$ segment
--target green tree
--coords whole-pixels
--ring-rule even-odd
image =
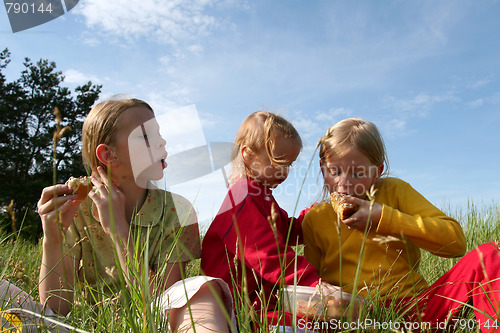
[[[12,225],[11,215],[4,212],[1,226],[11,231],[15,227],[18,231],[22,223],[20,234],[28,239],[36,241],[41,235],[41,223],[36,211],[36,204],[43,188],[53,183],[53,172],[55,167],[58,183],[63,183],[70,175],[77,176],[85,174],[81,159],[81,131],[84,118],[99,96],[102,86],[89,83],[76,87],[74,92],[63,86],[64,77],[61,72],[56,70],[56,64],[42,59],[35,63],[26,57],[20,78],[12,82],[8,82],[3,72],[10,62],[10,52],[6,49],[0,53],[0,207],[8,206],[13,199],[16,222]],[[68,126],[72,129],[67,131],[58,143],[55,160],[53,157],[53,135],[57,125],[54,111],[56,107],[60,110],[61,119],[60,126]]]

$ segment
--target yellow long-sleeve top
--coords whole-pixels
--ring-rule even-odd
[[[377,181],[375,201],[383,206],[381,217],[376,229],[368,232],[363,253],[360,258],[360,252],[364,239],[364,230],[349,229],[346,225],[337,221],[337,216],[330,203],[323,202],[311,208],[306,215],[302,226],[304,237],[306,258],[316,267],[318,275],[324,280],[335,285],[343,285],[346,292],[353,293],[357,266],[361,265],[356,289],[359,295],[366,296],[369,289],[370,296],[376,295],[388,299],[410,297],[420,292],[427,287],[427,283],[417,271],[421,257],[420,248],[442,257],[462,256],[466,250],[465,236],[459,223],[445,214],[429,202],[406,182],[396,178],[384,178]]]

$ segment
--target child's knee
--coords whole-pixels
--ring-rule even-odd
[[[199,291],[194,295],[193,300],[196,298],[211,298],[215,299],[217,298],[221,299],[222,295],[222,291],[218,283],[213,281],[208,281],[200,287]]]

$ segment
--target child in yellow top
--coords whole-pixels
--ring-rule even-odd
[[[482,300],[474,300],[472,291],[480,282],[488,284],[490,280],[480,281],[478,274],[466,278],[463,274],[463,269],[481,273],[482,269],[476,254],[467,255],[449,272],[428,289],[426,282],[418,272],[421,248],[441,257],[462,256],[466,250],[465,236],[459,223],[436,208],[406,182],[395,178],[381,178],[387,165],[387,159],[382,138],[374,124],[361,119],[349,118],[334,124],[320,141],[320,165],[324,180],[325,197],[334,192],[346,195],[345,201],[359,208],[354,214],[341,221],[331,204],[326,200],[312,208],[307,214],[302,225],[304,236],[306,258],[315,266],[320,277],[332,284],[342,286],[345,291],[362,295],[379,295],[387,300],[400,299],[407,301],[417,295],[424,320],[436,325],[445,320],[448,314],[453,314],[465,303],[472,300],[475,306],[481,305],[486,313],[496,311]],[[483,244],[481,250],[485,258],[498,261],[497,244]],[[498,269],[486,264],[490,276],[499,277]],[[373,187],[375,191],[373,206],[366,193]],[[354,285],[358,264],[360,268],[358,280]],[[494,285],[495,291],[500,288]],[[458,282],[453,286],[450,282]]]
[[[337,215],[329,203],[324,202],[312,208],[306,216],[303,226],[307,244],[305,251],[306,257],[316,268],[323,279],[335,285],[343,284],[346,292],[352,293],[355,287],[353,283],[358,263],[362,266],[356,290],[366,297],[367,291],[365,286],[389,299],[409,297],[427,288],[427,283],[417,271],[420,260],[420,248],[443,257],[450,257],[463,255],[465,251],[465,239],[460,225],[431,204],[407,183],[399,179],[387,177],[375,181],[375,201],[367,236],[364,240],[365,229],[370,203],[365,198],[351,197],[346,199],[353,203],[359,203],[360,209],[357,214],[339,223]],[[364,245],[363,258],[358,257],[364,241]],[[327,174],[325,178],[332,179],[331,175]]]

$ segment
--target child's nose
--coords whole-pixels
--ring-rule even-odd
[[[163,139],[164,138],[160,136],[159,145],[161,147],[165,147],[166,143],[167,142]]]
[[[162,137],[159,143],[159,149],[163,150],[164,151],[166,156],[168,156],[168,153],[166,149],[166,142]]]
[[[339,176],[337,186],[338,187],[337,191],[343,193],[348,193],[349,188],[351,184],[349,177],[347,173],[343,173]]]

